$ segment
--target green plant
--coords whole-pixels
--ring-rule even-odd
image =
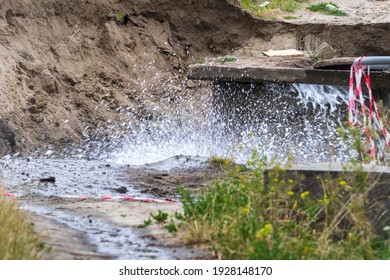
[[[144,220],[143,224],[141,224],[136,227],[140,228],[145,228],[151,225],[153,221],[150,219],[146,219],[148,220]]]
[[[198,64],[204,64],[205,63],[205,59],[204,58],[200,58],[202,59],[199,59]]]
[[[366,204],[368,191],[372,186],[367,180],[367,174],[358,170],[351,174],[343,174],[339,178],[326,173],[311,179],[309,186],[306,186],[307,180],[303,175],[291,173],[277,166],[265,172],[265,165],[255,158],[250,160],[249,169],[243,172],[239,167],[228,173],[224,179],[212,185],[206,193],[193,195],[189,190],[182,188],[178,189],[183,207],[183,215],[185,219],[177,233],[183,237],[190,243],[207,243],[219,258],[228,259],[390,259],[389,241],[376,235],[371,226],[366,215]],[[310,188],[310,183],[316,187]]]
[[[237,57],[236,56],[232,56],[226,55],[228,56],[220,57],[214,60],[217,63],[223,64],[227,62],[233,62],[237,60]]]
[[[24,260],[39,259],[42,253],[48,249],[40,239],[34,232],[34,227],[32,223],[28,222],[27,215],[19,209],[19,207],[16,201],[7,199],[2,195],[0,189],[0,260],[12,259],[15,260]]]
[[[233,164],[233,159],[228,157],[221,157],[214,155],[208,159],[207,162],[211,164],[218,164],[223,166],[227,166]]]
[[[185,218],[182,213],[176,212],[175,211],[174,217],[178,220],[183,221],[181,220],[185,220]]]
[[[283,18],[287,20],[297,19],[297,17],[296,16],[292,16],[288,15],[290,16],[284,16]]]
[[[119,23],[124,24],[125,22],[125,14],[124,14],[120,12],[116,14],[115,17],[116,21]]]
[[[233,62],[237,60],[237,57],[235,56],[226,56],[223,58],[224,62]]]
[[[324,13],[329,15],[340,16],[345,16],[349,15],[344,11],[339,8],[338,5],[332,2],[322,2],[320,3],[311,5],[306,9],[309,9],[311,11],[320,11]]]
[[[175,223],[173,221],[169,223],[170,224],[165,225],[165,227],[168,231],[168,232],[172,233],[176,233],[178,229]]]
[[[158,223],[164,223],[168,218],[169,214],[166,212],[162,212],[164,211],[159,210],[157,214],[151,214],[151,217]]]
[[[253,0],[242,0],[241,5],[244,9],[248,9],[255,12],[259,16],[263,18],[276,18],[277,14],[281,12],[294,13],[301,3],[309,2],[306,0],[275,0],[271,1]]]

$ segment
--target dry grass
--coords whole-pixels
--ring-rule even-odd
[[[34,233],[33,228],[33,224],[28,221],[26,213],[22,212],[19,208],[17,201],[8,199],[2,194],[0,188],[0,260],[32,260],[40,258],[40,254],[44,249],[44,244]]]

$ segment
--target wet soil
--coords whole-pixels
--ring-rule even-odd
[[[182,211],[176,192],[178,186],[199,190],[203,188],[212,181],[223,175],[224,169],[218,165],[206,163],[205,159],[177,156],[161,162],[140,166],[121,165],[99,161],[9,158],[2,161],[3,180],[7,185],[7,192],[19,196],[22,208],[32,213],[32,220],[36,225],[36,231],[51,249],[42,257],[46,259],[208,259],[214,257],[212,253],[193,246],[186,246],[183,240],[168,232],[162,225],[154,224],[142,229],[137,227],[160,210],[172,214]],[[49,183],[41,178],[54,178]],[[138,198],[144,201],[133,201]]]

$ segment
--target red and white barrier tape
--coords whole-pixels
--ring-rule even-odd
[[[364,57],[360,57],[357,65],[352,64],[351,68],[349,86],[348,118],[350,125],[353,126],[359,123],[358,115],[359,113],[358,107],[360,106],[362,113],[363,123],[362,121],[363,130],[367,138],[367,142],[371,147],[370,158],[371,156],[371,162],[375,162],[375,144],[371,137],[370,132],[372,125],[372,121],[374,121],[375,125],[381,130],[386,142],[387,146],[390,147],[390,135],[385,128],[381,119],[379,111],[372,92],[370,74],[370,66],[364,66],[361,62]],[[367,119],[366,107],[364,100],[362,82],[363,79],[368,91],[369,97],[369,110],[368,117]],[[356,88],[354,83],[356,80]],[[374,110],[376,114],[372,114]]]
[[[81,200],[88,199],[104,201],[136,201],[152,203],[163,203],[178,204],[179,202],[174,200],[164,199],[147,198],[130,196],[78,196],[66,195],[64,196],[58,196],[58,198],[69,199]],[[20,197],[19,195],[11,193],[0,193],[8,197]]]

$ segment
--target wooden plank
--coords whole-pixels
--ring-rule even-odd
[[[272,50],[265,52],[263,52],[263,54],[270,57],[279,56],[289,56],[291,57],[304,56],[304,53],[300,51],[293,49],[288,49],[286,50],[275,50],[277,51]]]

